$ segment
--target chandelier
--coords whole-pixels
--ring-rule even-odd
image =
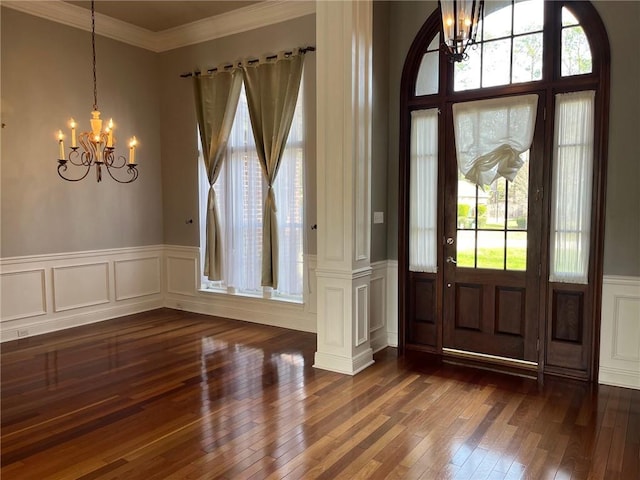
[[[479,21],[483,19],[484,4],[484,0],[440,0],[439,2],[441,11],[444,41],[442,46],[445,54],[448,56],[451,62],[460,62],[468,58],[466,51],[467,47],[476,43],[476,37]]]
[[[117,156],[115,152],[116,139],[114,135],[114,126],[112,118],[104,129],[97,103],[96,58],[95,41],[95,18],[94,1],[91,1],[92,42],[93,60],[93,85],[94,101],[92,115],[90,122],[90,131],[80,133],[76,135],[77,124],[72,117],[69,122],[69,127],[71,131],[71,144],[68,159],[65,155],[63,131],[59,130],[57,135],[59,146],[58,173],[62,179],[69,181],[79,181],[84,179],[88,174],[92,166],[95,166],[97,182],[102,181],[102,166],[106,167],[107,172],[114,181],[121,183],[130,183],[138,179],[138,172],[135,160],[135,151],[137,144],[137,140],[135,136],[130,139],[129,146],[129,159],[122,156]],[[66,175],[69,163],[81,169],[79,175],[70,177]],[[116,171],[125,167],[128,177],[119,178],[115,175]]]

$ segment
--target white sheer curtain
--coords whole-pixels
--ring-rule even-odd
[[[235,118],[228,143],[227,157],[216,186],[221,214],[221,228],[224,233],[224,283],[231,292],[239,291],[261,293],[262,214],[263,190],[263,178],[251,129],[244,86],[241,91]]]
[[[437,197],[438,175],[438,110],[434,109],[411,111],[410,189],[409,224],[409,270],[420,272],[437,272]]]
[[[298,297],[303,297],[303,241],[304,209],[303,197],[304,191],[304,119],[302,82],[291,127],[284,152],[281,159],[278,175],[274,183],[275,196],[276,200],[279,247],[278,265],[279,277],[277,294]]]
[[[458,165],[461,172],[471,182],[481,186],[492,184],[499,176],[513,181],[523,163],[520,155],[531,147],[535,125],[538,95],[531,94],[453,104],[454,128]]]
[[[223,233],[225,249],[223,255],[223,282],[218,286],[225,287],[230,293],[242,292],[263,295],[262,278],[262,222],[266,187],[253,138],[244,86],[240,94],[235,120],[228,141],[227,156],[215,186],[220,214],[220,229]],[[274,184],[277,211],[280,253],[279,260],[279,282],[276,294],[299,298],[303,296],[303,212],[304,160],[304,118],[301,93],[299,97],[286,148],[283,153],[279,172]]]
[[[553,175],[551,247],[550,258],[550,281],[584,284],[588,283],[588,271],[590,232],[594,131],[594,90],[556,95],[555,110],[554,161]]]

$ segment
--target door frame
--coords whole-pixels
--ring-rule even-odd
[[[522,361],[540,363],[539,337],[544,326],[540,324],[539,302],[542,286],[541,268],[543,249],[546,245],[544,233],[548,225],[541,201],[547,189],[544,182],[544,172],[550,168],[550,160],[544,149],[546,133],[544,111],[546,107],[546,91],[541,90],[528,92],[538,96],[534,134],[530,148],[527,217],[527,266],[526,271],[474,269],[470,271],[457,272],[457,265],[447,263],[446,258],[452,255],[452,248],[443,240],[443,254],[440,260],[443,273],[443,309],[442,313],[443,333],[443,348],[446,348],[448,330],[456,315],[455,305],[456,291],[452,293],[451,289],[457,287],[456,279],[458,275],[474,278],[479,282],[483,276],[495,273],[497,277],[524,277],[525,313],[523,339]],[[445,155],[442,163],[439,167],[444,172],[445,200],[438,208],[443,211],[443,238],[454,238],[454,242],[457,260],[457,239],[458,167],[456,159],[455,139],[453,134],[453,105],[460,102],[450,102],[445,106],[444,115]],[[489,98],[503,98],[507,95],[497,95]],[[504,361],[515,360],[511,357],[505,357]],[[533,234],[537,234],[536,238],[531,239]],[[490,310],[491,306],[484,306]]]
[[[588,38],[592,55],[592,74],[561,78],[556,72],[560,72],[560,55],[546,46],[543,61],[544,79],[534,82],[453,93],[452,69],[444,55],[440,55],[439,94],[423,97],[414,96],[417,75],[423,55],[434,36],[440,34],[440,12],[437,8],[426,21],[414,39],[406,58],[402,74],[400,92],[398,228],[398,287],[399,347],[401,354],[413,351],[443,355],[442,340],[443,299],[444,278],[442,265],[443,253],[443,242],[438,242],[438,272],[431,274],[410,272],[408,268],[409,182],[411,111],[426,108],[438,108],[443,112],[447,103],[499,96],[532,93],[537,90],[546,92],[545,117],[553,119],[555,94],[578,90],[596,89],[595,114],[595,134],[592,200],[591,243],[589,266],[589,284],[579,293],[584,306],[583,333],[575,351],[564,354],[565,343],[555,341],[553,333],[558,316],[553,303],[557,294],[573,294],[572,289],[549,282],[549,222],[551,207],[551,192],[547,186],[551,184],[551,168],[544,170],[545,193],[543,199],[543,243],[540,256],[541,264],[538,375],[551,374],[592,381],[597,380],[599,363],[599,346],[604,234],[604,219],[608,133],[610,54],[608,38],[603,24],[594,6],[589,1],[579,2],[564,0],[545,3],[545,26],[549,23],[557,27],[544,29],[543,44],[558,47],[561,38],[560,17],[562,7],[567,6],[579,21]],[[434,318],[433,337],[428,343],[415,342],[412,338],[416,314],[415,289],[418,284],[435,299],[424,318]],[[578,367],[562,364],[563,355],[574,356],[578,354],[583,355],[583,363]],[[439,169],[438,178],[438,201],[441,206],[445,200],[443,172]],[[438,208],[438,239],[444,239],[443,208]],[[544,137],[553,139],[553,121],[546,121]],[[543,146],[546,159],[551,159],[553,147],[552,139]],[[439,124],[439,145],[443,145],[446,139],[441,117]],[[439,148],[439,163],[443,161],[444,148]]]

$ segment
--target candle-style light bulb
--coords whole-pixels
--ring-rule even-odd
[[[135,148],[137,144],[137,140],[135,136],[133,137],[132,137],[129,143],[130,150],[129,155],[129,164],[134,166],[135,162]]]
[[[114,126],[113,121],[114,120],[110,119],[106,130],[108,134],[107,147],[112,148],[113,146],[113,132]]]
[[[59,130],[57,134],[59,145],[59,157],[60,161],[65,159],[64,150],[64,144],[63,142],[64,136],[61,130]]]
[[[76,136],[76,129],[77,125],[74,119],[72,118],[71,117],[69,124],[69,125],[71,129],[71,145],[72,149],[77,147]]]

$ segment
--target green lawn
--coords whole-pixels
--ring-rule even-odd
[[[500,269],[501,271],[504,267],[504,250],[501,248],[478,248],[478,255],[477,268]],[[507,250],[507,270],[518,270],[522,271],[526,270],[526,248],[520,247],[512,247]],[[457,267],[474,267],[474,250],[463,250],[457,252]]]

